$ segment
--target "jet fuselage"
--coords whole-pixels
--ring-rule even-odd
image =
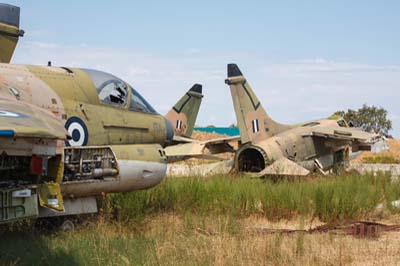
[[[23,65],[0,64],[0,97],[16,101],[25,102],[47,110],[61,120],[69,134],[70,138],[66,143],[67,146],[84,146],[158,143],[163,146],[172,139],[173,133],[170,123],[161,115],[156,112],[132,87],[120,79],[110,74],[98,71],[74,68],[66,68]]]
[[[333,143],[322,139],[312,137],[312,127],[324,125],[324,126],[337,125],[337,120],[333,119],[323,119],[292,126],[292,128],[276,135],[258,142],[254,142],[243,145],[236,153],[235,160],[239,171],[250,172],[258,172],[281,158],[286,158],[297,163],[310,171],[315,170],[317,166],[322,170],[326,170],[332,168],[337,163],[343,161],[347,155],[349,142],[343,141],[341,145],[337,142]]]

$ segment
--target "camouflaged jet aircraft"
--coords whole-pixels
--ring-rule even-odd
[[[380,136],[357,129],[349,127],[344,119],[339,117],[332,117],[294,125],[286,125],[278,123],[269,117],[244,76],[236,64],[228,64],[227,73],[228,77],[225,81],[230,87],[234,107],[240,134],[240,145],[235,154],[234,164],[237,171],[242,172],[251,172],[258,176],[271,176],[289,175],[302,176],[316,170],[323,173],[348,160],[350,146],[353,152],[364,150],[371,150],[371,146],[383,140]]]
[[[166,117],[174,127],[174,136],[171,143],[165,149],[166,155],[168,159],[168,162],[172,162],[182,160],[189,158],[196,158],[213,159],[222,160],[214,155],[217,154],[227,152],[234,152],[233,148],[230,144],[230,142],[237,141],[239,137],[220,138],[204,141],[192,139],[191,136],[197,116],[201,102],[202,95],[201,92],[201,85],[195,84],[189,92],[180,99],[177,103],[166,115]]]
[[[166,174],[167,159],[164,147],[170,144],[179,142],[178,137],[190,137],[203,95],[201,84],[195,84],[165,117],[157,113],[151,105],[130,85],[116,76],[96,70],[76,68],[9,64],[19,37],[23,36],[23,32],[19,27],[19,7],[4,4],[0,4],[0,209],[0,223],[28,217],[43,217],[97,212],[95,196],[105,193],[125,192],[153,187],[159,183]]]

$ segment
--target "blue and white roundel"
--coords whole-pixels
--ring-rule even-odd
[[[87,145],[88,141],[88,132],[87,128],[85,124],[80,118],[76,117],[72,117],[67,120],[65,127],[72,138],[71,139],[66,141],[66,145],[69,146],[83,146]]]

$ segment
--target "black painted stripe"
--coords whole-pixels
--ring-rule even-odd
[[[179,109],[175,108],[175,106],[172,108],[178,113],[180,113],[185,106],[190,100],[192,97],[190,94],[186,93],[186,94],[188,97],[185,102],[181,105]]]
[[[260,102],[259,102],[256,104],[255,104],[253,99],[250,94],[245,85],[247,83],[246,79],[242,84],[242,86],[248,96],[249,97],[255,111],[256,110],[257,110],[260,105]]]

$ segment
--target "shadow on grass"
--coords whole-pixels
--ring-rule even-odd
[[[66,265],[66,266],[79,264],[71,254],[67,254],[62,248],[52,248],[46,236],[42,236],[31,232],[7,232],[5,233],[1,233],[0,238],[0,265]]]

